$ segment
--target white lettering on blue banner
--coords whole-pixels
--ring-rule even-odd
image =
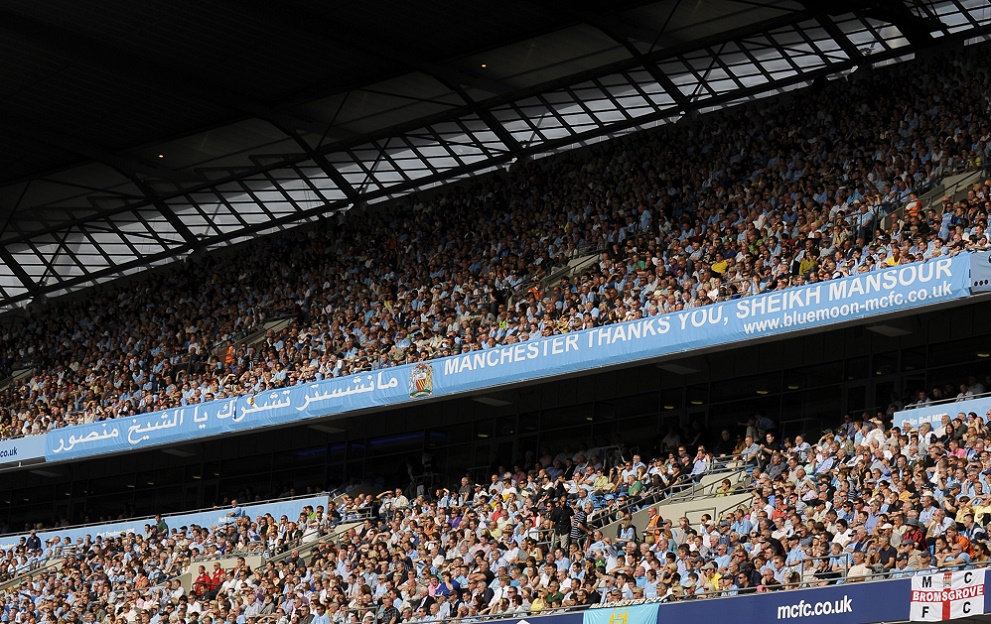
[[[446,396],[620,364],[633,363],[695,350],[823,327],[965,298],[970,294],[970,256],[960,255],[754,296],[652,317],[514,344],[344,378],[332,379],[295,387],[120,419],[54,430],[45,435],[47,462],[137,449],[286,424],[433,397]]]

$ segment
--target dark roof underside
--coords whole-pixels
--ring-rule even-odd
[[[40,295],[67,293],[183,257],[310,221],[360,203],[375,203],[428,186],[488,171],[513,160],[545,154],[787,90],[862,67],[910,59],[919,48],[983,41],[991,31],[991,14],[984,0],[837,0],[685,0],[546,3],[512,0],[490,3],[315,2],[268,3],[233,0],[150,0],[143,2],[75,0],[3,0],[0,9],[0,201],[0,309],[23,305]]]

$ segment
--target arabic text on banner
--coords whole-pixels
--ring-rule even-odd
[[[583,624],[657,624],[658,603],[647,604],[618,606],[610,608],[593,608],[584,612]]]
[[[976,616],[984,613],[985,597],[985,569],[948,572],[912,577],[910,621],[941,621]]]

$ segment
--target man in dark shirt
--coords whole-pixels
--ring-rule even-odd
[[[31,531],[30,536],[26,539],[26,544],[28,551],[41,551],[41,540],[37,535],[35,531]]]
[[[310,624],[315,616],[311,613],[308,605],[301,605],[297,611],[298,615],[296,619],[297,624]]]
[[[770,464],[767,466],[766,471],[767,476],[772,480],[777,479],[788,468],[787,464],[782,461],[782,455],[779,453],[772,453]]]
[[[565,497],[561,497],[555,502],[555,506],[550,515],[554,528],[556,542],[561,548],[567,550],[571,531],[571,519],[575,512],[567,505],[567,501]]]
[[[721,431],[720,438],[715,443],[713,450],[714,457],[719,457],[732,454],[735,446],[735,442],[731,436],[729,429],[724,429]]]
[[[399,611],[394,605],[393,597],[387,592],[382,598],[382,606],[380,610],[378,621],[382,624],[396,624],[399,622],[401,615]]]
[[[777,441],[774,433],[769,431],[765,435],[765,442],[760,447],[761,451],[759,457],[760,465],[762,469],[770,464],[772,457],[781,450],[781,445]]]
[[[494,596],[494,590],[483,581],[480,580],[475,582],[475,588],[478,593],[475,595],[481,596],[484,604],[489,604],[492,600]]]
[[[878,551],[878,561],[882,564],[884,571],[889,571],[895,568],[897,553],[897,549],[890,544],[890,529],[882,529],[882,535],[878,538],[879,544]],[[891,527],[889,523],[882,526]]]
[[[749,574],[742,572],[737,574],[736,582],[737,592],[739,594],[747,594],[756,592],[756,587],[751,582]]]

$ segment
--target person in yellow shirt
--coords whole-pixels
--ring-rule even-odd
[[[716,571],[715,566],[711,561],[702,567],[702,577],[701,579],[704,590],[706,594],[717,594],[720,590],[720,579],[723,577]]]
[[[884,263],[888,266],[897,266],[901,264],[901,252],[899,248],[895,246],[892,247],[891,253],[885,261]]]

